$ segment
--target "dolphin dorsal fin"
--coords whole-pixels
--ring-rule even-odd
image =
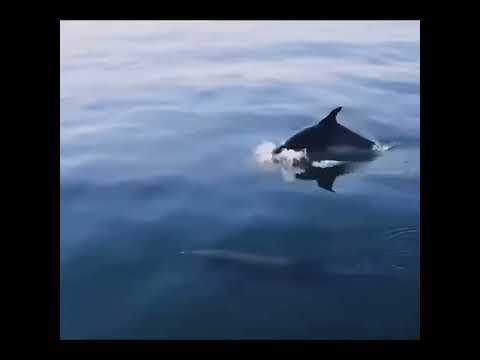
[[[329,113],[330,114],[318,123],[337,123],[336,118],[337,114],[342,110],[342,107],[337,107]]]

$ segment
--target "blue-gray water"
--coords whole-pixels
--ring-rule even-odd
[[[419,338],[419,22],[411,22],[85,22],[61,22],[61,338],[70,339],[408,339]],[[313,181],[294,180],[277,169],[264,168],[256,153],[265,142],[278,144],[298,130],[317,122],[336,106],[343,106],[338,122],[376,141],[398,145],[357,172],[338,177],[334,184],[334,193],[323,190]],[[188,252],[202,249],[218,249],[307,261],[309,272],[297,272],[261,264],[216,262],[206,256],[189,256]]]

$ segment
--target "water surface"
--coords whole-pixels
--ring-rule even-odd
[[[408,339],[419,337],[419,22],[201,22],[61,22],[61,338],[68,339]],[[317,186],[315,181],[298,180],[276,168],[266,168],[258,159],[258,148],[269,143],[279,144],[299,129],[317,122],[338,106],[343,106],[338,122],[378,142],[397,144],[361,170],[336,178],[333,194]],[[200,249],[216,249],[307,260],[329,271],[322,275],[292,277],[288,271],[244,264],[217,264],[204,257],[181,254]]]

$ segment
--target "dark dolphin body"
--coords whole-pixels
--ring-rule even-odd
[[[282,145],[273,150],[273,154],[279,154],[285,149],[289,149],[297,151],[306,151],[306,159],[299,160],[294,162],[294,166],[304,170],[294,176],[301,180],[313,180],[317,182],[318,186],[330,192],[334,192],[333,185],[337,177],[354,172],[362,163],[374,160],[379,154],[374,148],[375,143],[350,130],[338,123],[336,117],[343,107],[338,107],[316,125],[307,128],[294,135],[290,138]],[[333,166],[325,167],[321,167],[316,163],[324,160],[330,160],[339,161],[340,163]]]
[[[295,258],[279,256],[268,256],[236,251],[213,249],[205,249],[182,252],[183,256],[196,257],[204,260],[204,270],[208,270],[218,272],[224,275],[230,275],[236,277],[251,277],[257,280],[278,281],[284,282],[285,281],[306,282],[306,283],[344,280],[349,282],[361,279],[369,279],[373,281],[393,278],[391,274],[386,273],[381,269],[363,271],[356,266],[350,267],[339,267],[327,264],[323,261],[315,258],[308,259],[302,258]]]
[[[373,160],[375,153],[373,149],[375,143],[359,135],[338,123],[336,117],[343,107],[338,107],[316,125],[307,128],[294,135],[281,146],[275,149],[273,153],[278,154],[284,149],[289,149],[299,151],[305,149],[309,160],[314,161],[328,160],[347,161],[364,161]]]

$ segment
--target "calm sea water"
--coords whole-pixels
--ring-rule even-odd
[[[419,72],[419,22],[61,22],[61,338],[68,339],[412,339],[419,338]],[[278,144],[298,130],[321,120],[336,106],[344,106],[338,117],[340,123],[374,140],[397,145],[359,171],[336,178],[333,192],[325,191],[313,181],[295,179],[281,169],[259,163],[259,149],[270,143]],[[227,260],[222,263],[192,251],[217,249],[266,256],[266,261]],[[298,262],[299,266],[277,268],[268,262],[275,256]]]

